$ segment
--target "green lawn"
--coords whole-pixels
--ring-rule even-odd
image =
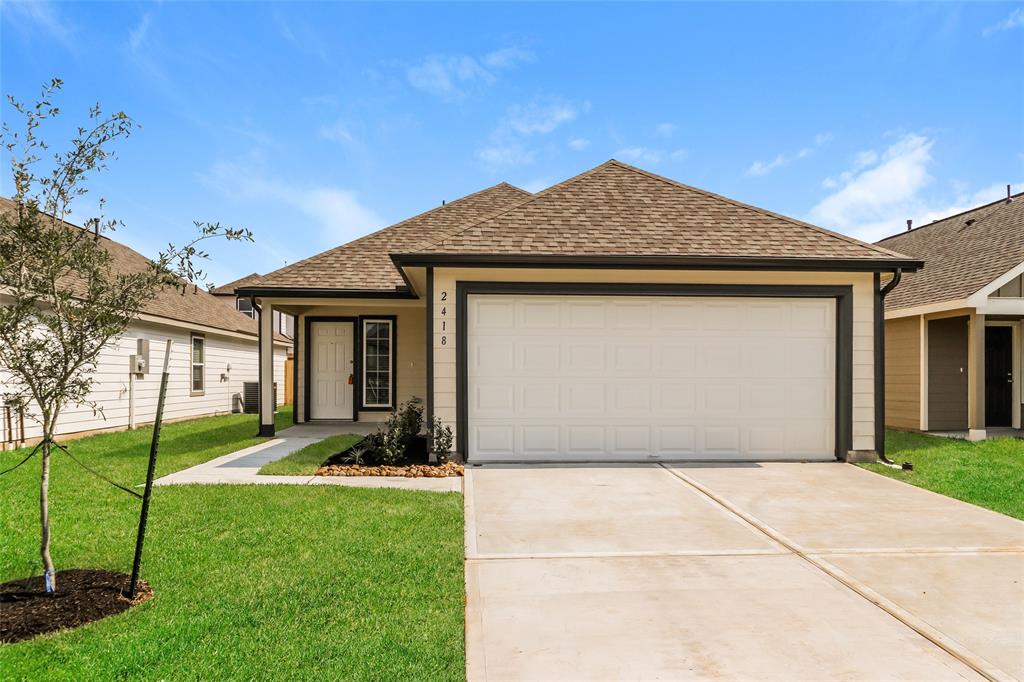
[[[899,471],[876,464],[864,464],[864,468],[937,492],[1024,520],[1024,439],[1003,438],[974,442],[893,431],[887,431],[887,454],[893,460],[900,463],[908,461],[914,464],[914,471]]]
[[[346,450],[362,440],[365,436],[359,435],[344,434],[332,436],[296,451],[281,459],[267,463],[259,470],[258,474],[275,475],[313,475],[322,463],[332,455]]]
[[[463,631],[462,508],[461,495],[326,486],[183,486],[155,488],[142,575],[156,590],[152,600],[129,611],[75,630],[0,647],[0,676],[4,679],[287,679],[317,677],[327,679],[464,679]],[[65,457],[55,455],[51,488],[54,558],[58,568],[93,567],[129,571],[140,502],[83,471]],[[0,582],[39,573],[36,460],[0,479]],[[235,415],[165,425],[158,469],[159,476],[257,442],[255,416]],[[82,460],[123,484],[137,484],[144,479],[149,431],[98,436],[71,442],[72,451]],[[0,454],[0,469],[19,460],[17,452]],[[290,424],[290,413],[281,413],[278,429]]]

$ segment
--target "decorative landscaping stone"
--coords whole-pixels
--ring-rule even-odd
[[[423,477],[437,478],[463,476],[464,468],[462,464],[451,462],[439,465],[423,464],[416,464],[396,466],[381,465],[377,466],[355,465],[340,465],[334,464],[322,466],[316,471],[316,476],[391,476],[412,478]]]

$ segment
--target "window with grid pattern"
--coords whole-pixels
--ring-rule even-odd
[[[363,407],[392,407],[392,378],[393,368],[392,363],[393,323],[389,320],[363,320]]]

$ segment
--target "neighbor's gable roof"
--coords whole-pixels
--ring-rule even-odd
[[[449,254],[635,257],[789,259],[846,259],[880,261],[910,260],[898,253],[665,178],[617,161],[613,160],[543,191],[509,209],[419,248],[420,254]]]
[[[235,290],[242,287],[256,285],[263,277],[254,271],[253,273],[223,285],[211,289],[209,292],[216,296],[235,296]]]
[[[253,319],[226,306],[223,301],[204,290],[190,285],[183,292],[169,286],[163,288],[143,309],[143,313],[180,322],[250,335],[255,337],[258,333],[257,323]],[[128,274],[146,271],[150,264],[149,259],[125,245],[100,235],[100,242],[111,257],[110,266],[113,272]],[[0,211],[16,211],[16,202],[7,198],[0,197]],[[63,223],[70,229],[83,229],[69,223]]]
[[[392,253],[410,250],[426,240],[443,238],[447,233],[473,223],[518,203],[532,195],[507,183],[501,183],[436,208],[338,247],[292,264],[263,276],[258,283],[258,289],[292,288],[315,289],[394,291],[405,287],[405,280],[388,256]]]
[[[927,261],[922,271],[906,274],[899,285],[886,297],[886,308],[896,309],[965,299],[1024,261],[1024,193],[1019,193],[1010,201],[1003,199],[881,240],[879,244]]]

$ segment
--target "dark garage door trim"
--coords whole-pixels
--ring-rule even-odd
[[[842,462],[852,448],[853,320],[853,286],[781,285],[646,284],[612,284],[600,283],[460,281],[456,284],[456,425],[457,453],[468,462],[467,436],[468,432],[468,358],[467,348],[468,326],[468,297],[473,294],[635,296],[752,297],[791,298],[832,298],[836,300],[836,400],[835,457]]]

